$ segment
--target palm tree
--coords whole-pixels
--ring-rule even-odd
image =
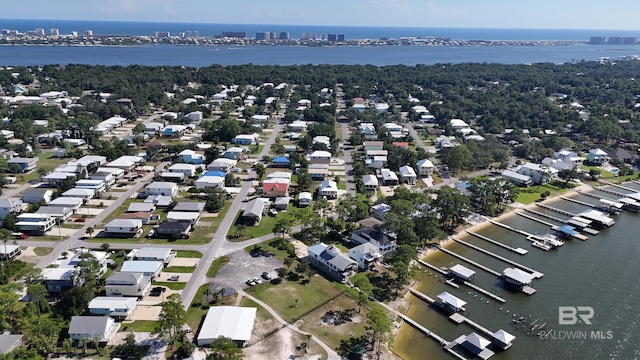
[[[95,231],[93,227],[88,227],[86,230],[86,234],[90,235],[88,236],[91,237],[92,233]]]

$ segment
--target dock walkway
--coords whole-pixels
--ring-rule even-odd
[[[507,263],[513,266],[520,268],[520,269],[531,273],[535,278],[541,278],[544,274],[534,270],[524,265],[518,263],[514,261],[493,253],[489,251],[474,245],[455,238],[451,237],[451,239],[459,243],[490,256]]]
[[[524,211],[530,213],[549,219],[563,224],[569,219],[562,219],[549,214],[544,213],[537,211],[531,209],[523,208]]]
[[[501,273],[498,272],[485,266],[467,258],[454,252],[444,248],[438,245],[437,248],[441,251],[452,256],[464,261],[475,266],[492,274],[496,276],[501,276]]]
[[[571,212],[556,208],[545,204],[540,204],[539,202],[538,206],[548,210],[556,212],[566,216],[574,217],[578,215]]]
[[[459,313],[455,313],[450,316],[449,319],[455,323],[459,324],[461,323],[465,323],[477,330],[481,332],[491,339],[493,339],[493,332],[479,324]]]
[[[497,241],[487,237],[468,230],[466,230],[467,233],[471,235],[491,243],[497,246],[499,246],[508,250],[516,253],[520,255],[524,255],[524,254],[528,253],[528,251],[524,249],[520,248],[514,248],[505,244],[501,243]]]
[[[568,201],[582,205],[590,207],[596,207],[596,205],[585,202],[579,200],[564,196],[559,196],[560,199]]]
[[[616,200],[612,198],[608,198],[603,196],[599,196],[590,192],[580,191],[582,190],[576,190],[576,191],[578,194],[593,198],[600,200],[602,199],[612,201],[616,201]],[[599,190],[597,188],[593,190]]]
[[[637,193],[638,191],[634,189],[630,188],[617,184],[604,180],[601,179],[598,181],[607,185],[611,186],[628,191],[632,193]]]

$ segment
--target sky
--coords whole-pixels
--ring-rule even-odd
[[[0,18],[6,19],[95,20],[200,23],[315,25],[475,28],[584,29],[636,30],[640,28],[637,18],[640,13],[640,1],[636,0],[537,0],[533,1],[511,0],[327,0],[315,1],[293,0],[59,0],[24,0],[4,2]]]

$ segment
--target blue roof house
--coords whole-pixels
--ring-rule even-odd
[[[290,163],[290,161],[288,157],[283,156],[279,156],[272,159],[272,167],[289,167]]]

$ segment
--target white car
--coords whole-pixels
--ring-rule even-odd
[[[258,277],[256,277],[252,279],[254,283],[258,284],[262,284],[262,280]]]
[[[250,278],[246,280],[246,284],[250,286],[256,285],[256,284],[253,278]]]

